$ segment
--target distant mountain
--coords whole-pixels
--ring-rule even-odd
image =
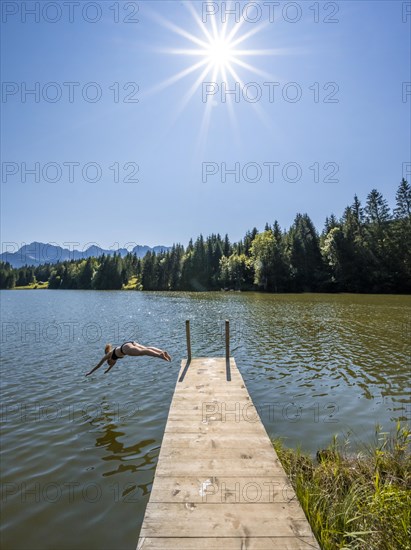
[[[139,258],[143,258],[148,251],[159,253],[163,251],[167,251],[170,247],[160,245],[152,247],[145,245],[136,245],[131,251],[124,248],[113,250],[109,250],[103,249],[93,244],[84,251],[74,249],[64,248],[58,245],[51,243],[32,242],[31,244],[21,246],[20,250],[14,251],[7,251],[0,254],[0,261],[7,262],[11,264],[13,268],[19,268],[25,265],[36,266],[47,263],[55,263],[63,261],[76,260],[92,257],[98,257],[104,254],[109,255],[116,253],[123,257],[129,252],[134,253]]]

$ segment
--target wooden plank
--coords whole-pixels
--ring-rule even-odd
[[[246,504],[216,503],[212,505],[189,503],[148,503],[140,536],[158,536],[169,537],[194,536],[198,538],[210,536],[211,531],[215,537],[250,537],[263,535],[272,537],[285,536],[309,536],[311,531],[304,514],[298,502],[292,501],[286,503],[274,503],[258,505]]]
[[[271,467],[273,457],[271,449],[262,444],[259,449],[247,442],[238,448],[222,447],[211,448],[201,451],[197,449],[188,449],[179,447],[175,447],[166,440],[163,443],[161,449],[161,459],[164,461],[174,461],[203,459],[215,460],[228,459],[242,463],[245,461],[248,463],[252,461],[255,467],[255,461],[258,460],[260,465],[262,461],[267,460]]]
[[[220,476],[216,477],[192,476],[185,475],[180,477],[166,477],[155,481],[150,496],[150,502],[171,503],[202,503],[207,504],[220,503],[258,503],[287,502],[296,498],[294,491],[286,475],[272,476],[258,476],[254,475],[246,476]]]
[[[230,381],[227,381],[226,358],[192,358],[181,382],[177,382],[168,417],[152,490],[140,534],[138,549],[197,550],[207,549],[234,550],[300,550],[308,548],[319,548],[305,516],[271,443],[234,360],[230,358]],[[179,379],[186,366],[186,361],[182,361]]]
[[[206,435],[209,437],[222,438],[224,433],[228,433],[230,435],[235,435],[240,438],[243,437],[257,435],[262,436],[267,435],[265,430],[261,424],[251,424],[247,422],[241,423],[203,423],[195,424],[191,422],[182,420],[180,421],[174,419],[167,422],[165,432],[167,435],[172,434],[181,434]]]
[[[140,539],[137,550],[246,550],[311,550],[318,547],[315,541],[312,537],[273,537],[233,538],[228,537],[220,538],[215,537],[199,538],[182,538],[144,537]]]
[[[185,460],[175,464],[168,462],[159,461],[156,472],[160,476],[172,476],[195,475],[199,472],[203,472],[205,479],[209,477],[218,475],[223,476],[228,476],[232,474],[237,476],[248,475],[252,472],[256,473],[256,465],[251,461],[235,462],[230,459],[203,459],[196,459],[195,461]],[[258,464],[257,475],[268,476],[273,473],[270,462],[266,461]]]
[[[206,449],[227,449],[225,448],[235,449],[244,447],[244,440],[236,435],[234,434],[226,434],[223,440],[217,437],[213,437],[209,434],[199,434],[195,436],[191,433],[181,433],[175,434],[171,432],[167,432],[164,436],[162,446],[170,446],[175,449],[182,448],[189,450],[192,449],[197,449],[199,453]],[[247,445],[254,447],[258,446],[267,441],[264,435],[250,434],[247,438]]]

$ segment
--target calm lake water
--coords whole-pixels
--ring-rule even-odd
[[[284,437],[286,444],[313,452],[328,445],[333,434],[351,432],[350,440],[371,443],[377,423],[387,431],[395,428],[395,422],[410,420],[411,297],[348,295],[266,295],[254,293],[166,293],[62,291],[2,291],[2,360],[1,377],[2,393],[1,436],[2,498],[1,549],[134,550],[151,488],[165,424],[180,365],[185,353],[185,319],[191,319],[193,356],[224,356],[224,319],[231,319],[231,350],[270,437]],[[88,379],[83,375],[102,358],[105,342],[118,343],[130,339],[167,349],[174,359],[171,364],[153,358],[123,359],[105,376],[101,370]]]

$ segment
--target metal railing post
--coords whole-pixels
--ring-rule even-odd
[[[227,319],[225,322],[225,337],[226,359],[226,379],[228,382],[231,381],[231,377],[230,358],[230,333],[229,322]]]
[[[186,331],[187,349],[187,358],[189,362],[191,359],[191,347],[190,328],[190,321],[188,320],[186,320]]]
[[[229,360],[230,354],[230,333],[229,320],[226,320],[225,323],[225,344],[226,356],[226,360]]]

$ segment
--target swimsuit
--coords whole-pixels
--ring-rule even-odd
[[[134,344],[134,341],[127,341],[122,344],[120,349],[121,353],[123,353],[124,356],[123,347],[124,345],[130,343]]]
[[[127,341],[123,343],[120,348],[120,352],[124,355],[121,357],[116,355],[115,350],[118,348],[114,348],[112,352],[111,359],[112,360],[117,361],[115,360],[120,359],[124,357],[125,355],[123,351],[123,346],[126,344],[130,343],[134,343],[134,341]]]
[[[117,356],[115,352],[115,349],[113,349],[111,357],[111,360],[117,361],[115,360],[122,358],[122,357]]]

